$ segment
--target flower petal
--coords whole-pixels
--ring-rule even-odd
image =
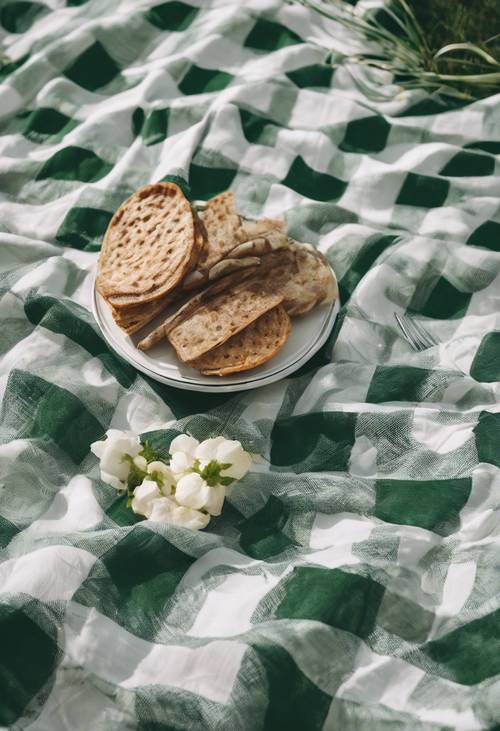
[[[210,519],[209,515],[200,511],[181,506],[175,508],[170,514],[170,518],[169,522],[188,528],[195,530],[200,530],[204,528],[208,525]]]
[[[119,479],[114,475],[101,470],[101,480],[107,484],[108,484],[114,488],[119,491],[123,491],[127,489],[127,483]]]
[[[203,508],[207,503],[210,497],[210,489],[206,482],[202,479],[200,475],[196,473],[191,473],[180,478],[177,484],[175,494],[175,498],[180,505],[196,509]]]
[[[151,480],[144,480],[135,490],[131,505],[132,509],[135,513],[149,517],[151,513],[155,500],[159,498],[161,494],[156,483]]]
[[[153,500],[152,503],[151,510],[148,517],[152,520],[159,522],[174,522],[171,518],[172,513],[177,507],[175,501],[167,497],[160,497]]]
[[[180,434],[172,440],[169,449],[170,454],[173,455],[177,452],[183,452],[189,455],[194,455],[194,453],[199,444],[198,440],[186,434]]]
[[[224,501],[225,497],[225,487],[221,485],[216,485],[218,486],[209,487],[209,497],[207,501],[203,507],[209,513],[213,516],[217,516],[221,514]]]
[[[194,457],[190,455],[183,452],[176,452],[172,455],[170,463],[170,467],[173,473],[178,475],[182,474],[193,467],[194,463]]]
[[[216,459],[219,463],[232,465],[228,469],[221,472],[221,475],[230,477],[234,479],[240,479],[249,471],[251,464],[251,457],[243,448],[240,442],[236,440],[226,440],[217,447]]]
[[[216,458],[217,447],[225,441],[224,437],[220,436],[219,437],[211,438],[202,441],[196,449],[195,453],[195,457],[206,462]]]
[[[140,470],[145,471],[146,471],[148,465],[147,460],[143,457],[139,455],[134,458],[134,463]]]

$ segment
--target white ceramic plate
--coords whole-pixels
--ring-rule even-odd
[[[157,381],[182,389],[209,392],[231,392],[251,389],[266,385],[286,377],[298,369],[317,352],[327,339],[339,310],[339,301],[319,307],[306,315],[292,320],[292,331],[286,343],[276,356],[266,363],[252,370],[227,376],[204,376],[178,360],[173,348],[165,341],[145,353],[137,349],[136,344],[148,332],[161,322],[165,315],[161,315],[139,334],[128,336],[114,322],[110,307],[93,286],[93,314],[108,345],[119,355],[139,370]]]

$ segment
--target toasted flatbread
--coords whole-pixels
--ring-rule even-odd
[[[281,304],[264,314],[244,329],[219,346],[190,362],[191,366],[205,375],[217,375],[222,376],[255,368],[271,359],[283,346],[291,332],[291,320]]]
[[[263,287],[254,277],[211,298],[199,307],[189,316],[168,332],[167,337],[175,349],[179,359],[186,363],[192,361],[223,343],[246,327],[267,311],[281,303],[283,296]]]
[[[336,283],[330,267],[324,256],[308,245],[292,242],[289,247],[282,250],[263,255],[259,271],[263,286],[272,286],[283,294],[283,305],[290,316],[295,316],[305,314],[318,304],[333,301],[338,295]]]
[[[196,294],[192,296],[185,302],[172,314],[168,317],[149,334],[138,343],[138,348],[145,351],[149,349],[166,337],[170,331],[193,313],[200,306],[218,294],[244,281],[252,276],[256,272],[256,267],[250,267],[246,269],[232,273],[222,278]]]
[[[197,269],[206,271],[223,258],[235,245],[235,236],[241,225],[241,220],[236,210],[235,198],[233,192],[225,192],[209,200],[201,216],[207,233],[208,245],[206,252],[199,258]]]
[[[134,305],[158,300],[174,289],[181,281],[192,263],[193,250],[196,246],[196,232],[194,215],[189,203],[178,186],[172,183],[157,183],[141,188],[120,207],[111,220],[105,235],[98,266],[97,289],[105,298],[113,298],[112,303],[115,307],[128,304]]]
[[[114,319],[118,326],[128,334],[132,334],[141,329],[150,322],[164,310],[170,306],[178,299],[185,295],[180,285],[160,299],[152,302],[119,308],[113,306],[112,301],[108,301],[112,308]],[[196,245],[193,250],[193,255],[196,256],[202,251],[206,245],[206,238],[202,224],[197,222]]]

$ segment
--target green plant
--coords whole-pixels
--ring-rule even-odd
[[[428,0],[393,0],[375,11],[361,13],[354,8],[337,0],[298,0],[304,5],[331,19],[340,22],[373,45],[354,57],[360,64],[390,71],[398,85],[407,89],[421,88],[429,91],[436,91],[468,101],[500,91],[500,3],[496,0]]]

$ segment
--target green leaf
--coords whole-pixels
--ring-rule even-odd
[[[161,459],[160,458],[156,451],[152,447],[147,439],[143,444],[143,448],[139,454],[146,459],[148,463],[153,461],[157,461]]]
[[[200,473],[199,468],[199,462],[198,465],[198,469],[192,471],[197,471],[200,475],[207,483],[211,487],[221,484],[222,485],[229,485],[235,480],[230,477],[225,477],[221,475],[222,471],[229,469],[232,465],[231,463],[222,463],[222,464],[215,460],[211,460]]]
[[[127,482],[129,489],[134,489],[141,484],[143,480],[147,477],[147,472],[139,468],[134,462],[133,458],[130,455],[126,454],[123,457],[123,461],[129,462],[130,466],[130,471],[127,480]]]
[[[129,490],[127,494],[127,498],[126,507],[129,508],[131,507],[133,498],[134,492]]]

